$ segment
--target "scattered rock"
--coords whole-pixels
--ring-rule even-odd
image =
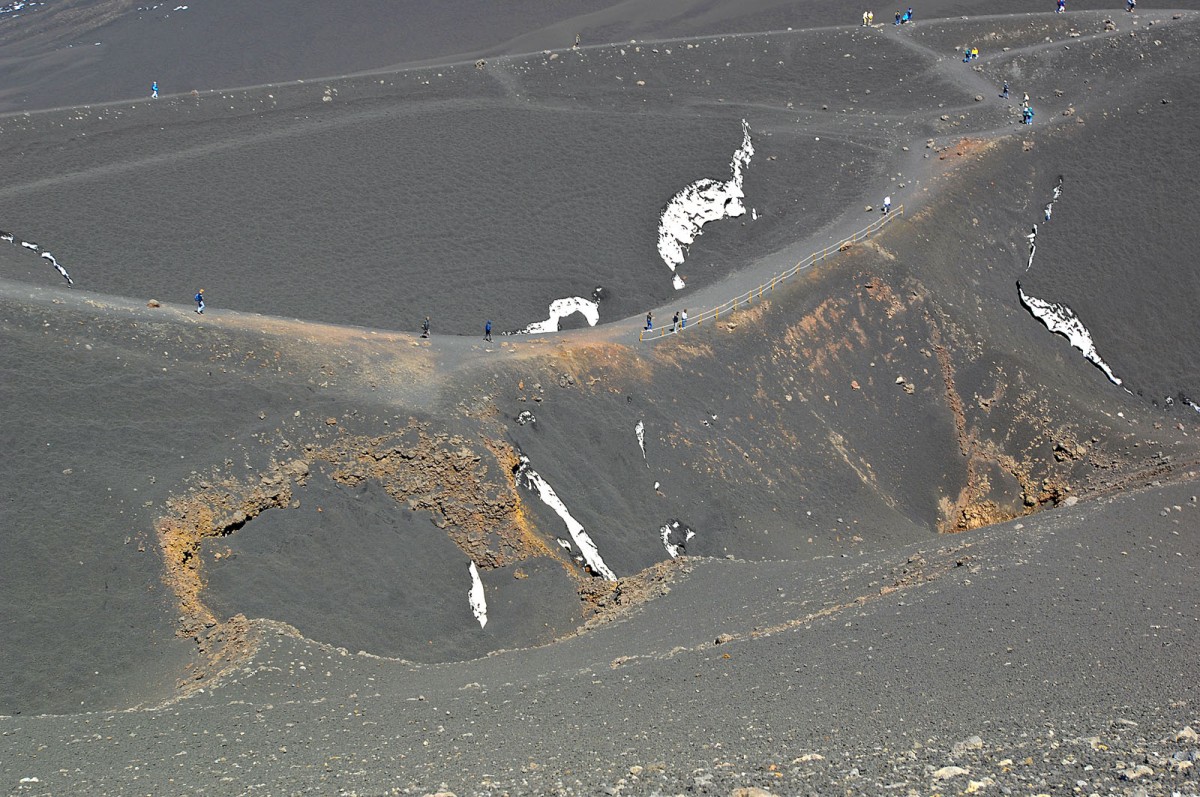
[[[1200,736],[1191,726],[1187,726],[1175,735],[1175,741],[1195,742],[1200,741]]]
[[[735,638],[729,634],[721,634],[716,637],[714,644],[718,645],[726,643],[731,641]]]
[[[306,461],[300,459],[296,459],[284,464],[283,469],[284,473],[295,479],[300,480],[304,479],[309,475],[310,467]]]
[[[1150,767],[1143,764],[1124,770],[1121,775],[1122,780],[1134,780],[1149,775],[1153,775],[1154,771]]]
[[[775,797],[772,793],[758,787],[743,787],[735,788],[731,793],[730,797]]]
[[[977,93],[974,98],[976,102],[982,102],[984,98],[983,95],[978,95]]]
[[[982,749],[984,743],[979,735],[973,735],[967,739],[954,744],[952,751],[954,755],[962,755],[964,752]]]
[[[932,775],[934,780],[942,781],[951,779],[960,776],[969,774],[969,770],[956,766],[946,766],[935,771]]]
[[[147,303],[147,307],[153,308],[157,308],[161,307],[161,303],[156,299],[151,298]]]
[[[824,756],[817,753],[807,753],[793,760],[792,764],[801,763],[806,763],[814,761],[821,761],[826,760]]]

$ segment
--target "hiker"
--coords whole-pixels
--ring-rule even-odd
[[[895,13],[895,20],[894,25],[898,27],[901,23],[902,12],[898,10]]]
[[[200,289],[194,298],[197,305],[195,312],[202,315],[206,306],[204,300],[204,290]]]
[[[579,48],[581,41],[581,36],[580,32],[575,34],[574,48]]]
[[[891,199],[890,195],[884,197],[882,208],[882,212],[885,216],[890,212],[891,206]]]
[[[483,339],[490,342],[492,340],[491,333],[492,328],[491,321],[487,320],[485,323],[484,337]]]
[[[158,99],[158,86],[157,81],[152,81],[151,94],[152,99]]]
[[[430,335],[430,319],[427,315],[422,324],[422,338],[428,338]]]
[[[1127,0],[1127,12],[1133,12],[1136,7],[1136,0]]]
[[[971,59],[971,52],[970,48],[964,48],[964,54],[963,63],[968,63]]]
[[[1057,0],[1056,13],[1064,13],[1066,9],[1066,0]]]
[[[1030,105],[1026,105],[1023,111],[1023,124],[1031,125],[1033,120],[1034,115],[1034,111]]]
[[[902,23],[911,23],[913,20],[913,10],[910,6],[905,13],[902,19]]]
[[[1044,212],[1044,219],[1047,223],[1051,219],[1053,203],[1050,203],[1045,207]]]
[[[862,14],[862,24],[864,27],[868,26],[868,12],[864,11]]]
[[[979,56],[979,52],[977,47],[971,47],[970,57],[972,61],[977,60]]]
[[[874,16],[873,11],[868,11],[867,14],[868,26],[873,25]]]
[[[1002,93],[998,97],[1005,99],[1009,98],[1010,89],[1009,84],[1006,79],[1003,83]]]
[[[652,330],[653,328],[652,311],[647,313],[645,329],[648,330]]]
[[[686,307],[680,314],[680,329],[686,328],[687,318],[687,312]]]
[[[680,315],[678,311],[676,311],[673,318],[672,323],[671,331],[674,333],[677,329],[680,321]]]

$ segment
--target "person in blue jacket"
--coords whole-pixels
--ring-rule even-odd
[[[205,308],[204,295],[204,290],[200,289],[194,298],[197,305],[196,310],[196,314],[203,314]]]
[[[492,325],[490,319],[485,322],[484,338],[482,338],[486,341],[491,341],[492,339],[491,335]]]

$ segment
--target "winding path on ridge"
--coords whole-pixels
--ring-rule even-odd
[[[421,338],[413,333],[288,319],[248,312],[211,308],[200,318],[188,306],[164,304],[159,308],[147,308],[140,299],[91,293],[77,288],[43,287],[0,277],[0,298],[42,304],[88,305],[159,322],[168,317],[181,324],[206,324],[246,330],[256,329],[268,335],[315,340],[323,338],[368,340],[379,355],[407,351]],[[474,336],[433,334],[421,349],[435,356],[434,370],[443,375],[484,362],[502,349],[507,354],[541,355],[547,345],[639,344],[644,314],[600,322],[597,326],[554,333],[499,335],[489,344]],[[791,246],[738,269],[713,284],[693,290],[672,304],[648,308],[658,318],[667,318],[680,307],[696,308],[693,315],[763,285],[815,252],[847,238],[865,226],[863,211],[849,207],[836,219]],[[968,124],[952,135],[927,135],[889,142],[886,153],[892,167],[905,175],[908,185],[893,204],[905,204],[906,216],[913,217],[931,200],[932,178],[951,168],[923,156],[927,139],[942,147],[966,138],[989,143],[1014,134],[1013,120],[1000,125]],[[910,33],[924,25],[956,22],[956,18],[923,20],[908,28],[876,23],[874,32],[930,58],[929,70],[961,88],[968,97],[979,93],[989,101],[997,87],[975,69],[966,67],[954,56],[914,41]],[[1061,39],[1017,47],[981,60],[1008,59],[1062,45]],[[1167,9],[1139,16],[1156,24],[1170,24],[1175,16],[1188,20],[1197,12]],[[874,185],[859,200],[871,206],[895,188]],[[1063,108],[1046,108],[1040,127],[1064,123],[1061,112],[1070,103],[1062,102]],[[1123,31],[1115,30],[1072,37],[1072,43],[1119,36]],[[915,114],[888,116],[920,125],[934,120]],[[943,111],[961,113],[980,109],[980,102],[969,102]],[[801,125],[802,131],[824,132],[829,125],[812,121]],[[1102,12],[1086,11],[1070,14],[1094,22],[1106,15]],[[1011,14],[971,18],[971,22],[1011,20]],[[1025,15],[1030,18],[1057,16],[1049,12]],[[128,163],[99,168],[132,168]],[[271,136],[292,134],[287,127]],[[506,56],[497,60],[517,60],[525,56]],[[773,31],[738,36],[769,36]],[[662,42],[656,40],[640,42],[650,47]],[[886,227],[871,238],[886,234]],[[0,190],[0,194],[26,188]],[[176,153],[185,157],[195,153]]]

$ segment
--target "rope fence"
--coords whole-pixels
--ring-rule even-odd
[[[685,327],[681,325],[674,328],[668,323],[657,329],[642,329],[639,335],[639,342],[657,340],[701,325],[706,320],[717,322],[723,315],[728,316],[739,310],[752,305],[756,299],[760,301],[776,287],[788,279],[858,242],[865,240],[888,224],[891,220],[904,213],[904,205],[899,205],[869,225],[842,240],[808,256],[794,266],[779,274],[773,276],[771,280],[719,305],[687,318]]]

